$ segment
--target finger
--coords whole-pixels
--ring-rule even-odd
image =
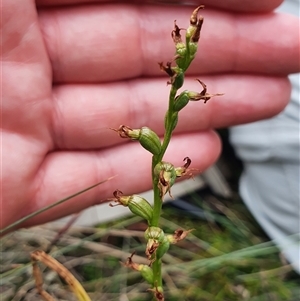
[[[42,36],[38,24],[36,9],[32,1],[20,1],[13,0],[9,1],[1,1],[1,72],[6,75],[1,78],[1,98],[3,95],[3,121],[0,126],[15,132],[17,128],[21,127],[24,132],[32,134],[37,129],[30,126],[33,114],[37,124],[40,122],[39,117],[44,114],[43,109],[45,103],[45,99],[51,95],[51,79],[50,81],[51,68],[44,45]],[[25,109],[30,111],[31,114],[24,114]],[[21,119],[18,117],[22,115]]]
[[[55,82],[99,82],[126,79],[144,75],[157,75],[162,73],[157,69],[156,62],[172,60],[174,52],[174,46],[170,35],[175,18],[180,27],[187,28],[191,12],[191,8],[162,7],[146,6],[138,7],[130,5],[93,5],[45,10],[40,11],[40,22],[46,45],[52,64]],[[200,41],[200,49],[195,61],[190,68],[190,74],[230,72],[252,72],[270,74],[286,74],[299,71],[299,43],[298,18],[286,15],[275,14],[241,15],[206,9],[203,13],[205,18]]]
[[[215,7],[221,9],[225,9],[234,11],[249,12],[262,12],[269,11],[275,8],[282,3],[282,0],[263,0],[259,1],[249,0],[245,0],[241,2],[240,0],[225,0],[221,1],[217,0],[202,0],[201,3],[202,5]],[[37,5],[69,5],[90,3],[101,2],[106,2],[106,0],[36,0]],[[165,4],[180,4],[199,5],[199,1],[171,0],[148,0],[146,1],[142,1],[143,5],[144,3]],[[128,2],[140,4],[142,3],[138,0],[134,1],[119,1],[109,1],[112,2],[123,2],[128,3]]]
[[[67,85],[57,86],[54,90],[55,106],[53,136],[55,147],[62,149],[89,149],[105,147],[118,143],[125,142],[118,135],[108,128],[117,128],[122,124],[135,128],[139,128],[146,125],[161,135],[163,134],[163,125],[164,115],[167,109],[169,86],[166,86],[166,79],[139,79],[131,81],[98,85]],[[280,112],[289,101],[290,91],[290,84],[286,78],[239,75],[225,75],[221,76],[200,77],[207,85],[209,93],[224,93],[224,95],[212,98],[206,104],[202,102],[190,102],[179,114],[178,132],[199,131],[214,128],[220,128],[270,117]],[[202,88],[197,81],[188,78],[184,84],[185,89],[201,92]]]
[[[25,1],[19,2],[15,0],[5,1],[1,2],[1,60],[12,64],[10,67],[15,63],[19,69],[23,67],[22,62],[25,66],[38,64],[46,60],[46,55],[41,34],[38,26],[36,9],[32,1]],[[35,43],[31,43],[34,39]],[[17,18],[18,22],[15,22]]]
[[[104,200],[111,197],[114,190],[119,189],[128,195],[146,190],[151,188],[151,174],[150,170],[151,162],[151,155],[146,151],[137,143],[130,143],[101,151],[87,152],[56,152],[49,155],[42,166],[40,172],[32,185],[31,190],[36,191],[35,197],[21,207],[20,203],[16,203],[16,206],[13,217],[4,216],[4,224],[10,223],[12,218],[15,219],[28,214],[55,202],[93,184],[112,176],[117,175],[113,180],[107,182],[88,192],[78,196],[30,220],[25,224],[26,226],[46,222],[76,212],[93,205],[101,200]],[[184,157],[189,156],[192,160],[192,168],[196,168],[201,172],[210,166],[217,158],[220,152],[220,142],[218,136],[212,131],[195,134],[196,133],[174,136],[166,156],[166,160],[170,160],[175,166],[182,166]],[[17,211],[20,216],[15,216]]]

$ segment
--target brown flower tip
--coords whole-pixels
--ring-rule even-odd
[[[197,7],[193,12],[190,18],[190,25],[195,26],[197,25],[198,21],[198,13],[200,9],[204,9],[205,6],[203,5],[201,5]]]
[[[124,266],[140,272],[142,276],[149,284],[153,285],[153,271],[148,265],[140,264],[133,262],[132,258],[135,254],[135,250],[131,255],[132,256],[128,257],[125,263],[121,262],[120,263]]]
[[[113,193],[114,198],[110,198],[106,200],[114,203],[109,203],[110,208],[111,207],[114,207],[120,205],[127,206],[129,201],[129,197],[127,196],[123,196],[123,192],[117,189]]]
[[[176,20],[174,20],[174,29],[171,33],[171,35],[175,44],[182,43],[181,34],[180,35],[180,30],[183,30],[183,28],[179,28],[176,23]]]
[[[177,242],[182,240],[186,238],[186,236],[192,231],[196,229],[185,230],[179,229],[178,229],[176,230],[175,231],[173,237],[176,242],[177,244]]]
[[[178,90],[183,85],[183,81],[184,75],[181,69],[177,67],[171,67],[172,62],[167,62],[165,66],[163,63],[164,62],[159,62],[160,69],[168,74],[170,78],[170,81],[167,82],[167,85],[171,84],[175,86]],[[175,60],[179,58],[181,56],[180,55],[175,56]]]
[[[183,167],[186,169],[190,166],[191,162],[191,159],[189,157],[185,157],[183,160],[185,163]]]
[[[148,259],[149,261],[150,259],[150,266],[156,259],[156,252],[160,244],[156,241],[152,239],[149,239],[146,248],[145,253]]]
[[[172,196],[170,192],[170,188],[172,187],[175,182],[176,178],[177,177],[175,168],[171,163],[167,162],[161,162],[156,165],[156,166],[154,170],[155,176],[157,179],[158,185],[157,183],[160,193],[160,197],[163,199],[164,196],[168,191],[172,199]]]
[[[109,204],[110,207],[114,207],[120,205],[122,205],[129,208],[129,209],[132,213],[145,219],[150,223],[151,220],[153,215],[153,209],[149,202],[145,199],[138,195],[124,196],[122,192],[119,190],[117,190],[113,192],[114,198],[109,199],[106,201],[110,201],[114,202]]]
[[[162,301],[166,300],[164,298],[163,292],[161,287],[156,287],[158,286],[154,287],[156,288],[148,289],[149,292],[150,290],[153,294],[156,301]]]
[[[132,269],[137,271],[141,270],[139,268],[139,264],[133,262],[132,258],[135,254],[135,250],[131,255],[131,256],[128,257],[125,263],[121,262],[122,266],[123,264],[124,266]]]
[[[196,30],[191,38],[191,41],[195,43],[197,43],[198,42],[200,38],[200,34],[203,23],[204,20],[202,16],[200,16],[198,20],[198,22],[196,26]]]
[[[160,196],[162,199],[164,195],[165,195],[168,191],[170,196],[173,200],[173,196],[171,194],[171,189],[170,191],[171,185],[169,180],[165,178],[165,172],[166,171],[162,170],[159,175],[159,180],[158,185],[160,192]]]
[[[167,85],[172,84],[174,83],[172,82],[174,82],[177,75],[177,74],[171,66],[171,63],[173,62],[167,62],[165,66],[163,63],[164,62],[159,62],[160,70],[165,72],[169,75],[170,79],[171,80],[167,82]]]
[[[193,177],[193,171],[197,171],[197,169],[191,168],[189,168],[189,167],[191,163],[191,159],[188,157],[186,157],[182,160],[186,162],[185,163],[183,166],[175,168],[176,173],[177,177],[181,177],[186,176]]]
[[[205,100],[204,101],[205,104],[211,97],[215,96],[219,96],[223,95],[223,93],[211,94],[207,93],[207,87],[201,80],[197,79],[196,79],[201,85],[203,89],[200,93],[193,92],[189,92],[188,94],[190,98],[191,101]]]
[[[179,229],[177,229],[174,233],[173,235],[168,235],[167,238],[169,242],[169,243],[174,244],[175,244],[182,240],[186,238],[186,236],[192,231],[196,229],[185,230]]]
[[[165,66],[163,63],[164,62],[160,62],[158,63],[159,65],[161,70],[167,73],[171,78],[175,76],[176,74],[176,73],[171,67],[171,62],[167,62]]]
[[[120,125],[118,129],[110,128],[112,130],[118,133],[121,138],[133,138],[130,135],[131,132],[132,134],[133,129],[129,127],[124,125]]]
[[[191,160],[189,157],[185,157],[183,160],[185,163],[182,167],[176,168],[176,175],[179,177],[184,176],[191,170],[187,167],[189,167],[192,161]]]
[[[196,43],[198,42],[200,37],[200,33],[204,19],[201,15],[198,18],[198,14],[199,10],[204,8],[204,5],[200,5],[202,6],[197,7],[193,12],[190,19],[190,27],[189,27],[187,36],[191,38],[191,42]]]

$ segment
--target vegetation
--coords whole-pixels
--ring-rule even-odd
[[[221,199],[210,193],[204,195],[195,192],[185,198],[202,212],[202,221],[195,217],[195,212],[180,211],[163,202],[166,194],[171,194],[171,188],[177,178],[192,175],[191,158],[185,157],[183,166],[177,168],[163,159],[179,117],[179,113],[189,102],[203,100],[205,104],[211,97],[222,94],[209,94],[205,84],[198,80],[202,91],[196,92],[186,90],[178,94],[178,90],[183,86],[185,73],[196,55],[203,19],[198,13],[204,6],[199,6],[192,14],[184,43],[181,37],[181,30],[175,22],[172,38],[175,44],[175,57],[173,62],[159,63],[160,69],[168,74],[170,87],[169,104],[165,117],[165,133],[162,143],[154,131],[146,127],[136,130],[124,125],[115,130],[121,137],[139,141],[142,146],[153,155],[152,160],[153,206],[146,200],[138,195],[126,196],[118,189],[113,193],[114,197],[109,200],[111,206],[120,205],[127,206],[134,215],[94,227],[73,227],[60,230],[51,225],[19,230],[4,237],[1,241],[2,262],[1,267],[1,300],[41,300],[34,286],[45,300],[55,300],[52,296],[60,300],[119,300],[144,301],[151,300],[162,301],[197,300],[201,301],[236,300],[296,300],[300,293],[296,276],[289,265],[281,260],[277,249],[262,233],[240,201],[236,193],[228,200]],[[44,290],[37,261],[42,261],[48,268],[43,268]],[[32,266],[29,253],[33,262],[35,281],[32,277]],[[74,296],[68,289],[65,282],[74,290]],[[76,277],[69,275],[65,267]],[[38,249],[48,252],[36,251]]]

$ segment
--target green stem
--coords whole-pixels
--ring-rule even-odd
[[[161,161],[162,161],[164,155],[170,142],[171,138],[174,128],[173,124],[175,121],[173,115],[174,112],[173,111],[174,101],[176,96],[177,90],[174,86],[172,86],[170,91],[169,100],[168,111],[167,118],[169,122],[165,133],[162,145],[162,148],[160,153],[157,159],[157,163]]]
[[[163,157],[170,142],[174,128],[172,125],[173,125],[174,120],[172,120],[174,100],[177,92],[177,89],[172,86],[170,91],[169,100],[168,113],[167,118],[169,121],[169,123],[165,133],[160,154],[152,157],[152,180],[154,196],[153,218],[152,219],[151,226],[159,227],[158,226],[159,220],[161,214],[162,200],[160,196],[160,192],[157,183],[158,185],[158,178],[157,180],[154,174],[154,169],[157,164],[162,161]]]
[[[154,286],[159,287],[159,286],[162,287],[162,276],[161,271],[162,273],[161,264],[161,259],[159,259],[154,262],[152,266],[154,278]]]
[[[160,215],[161,214],[162,202],[160,195],[160,192],[158,188],[157,182],[154,178],[153,184],[154,202],[153,211],[153,215],[152,219],[151,226],[158,227]]]
[[[164,155],[170,142],[174,128],[174,123],[175,121],[173,115],[173,110],[174,100],[176,96],[177,90],[176,88],[172,86],[170,92],[169,99],[168,114],[166,118],[168,119],[168,125],[164,137],[160,154],[152,157],[152,180],[154,197],[153,216],[151,223],[151,226],[158,227],[159,225],[159,221],[161,213],[162,205],[163,201],[160,195],[160,191],[158,187],[158,180],[154,173],[154,169],[157,164],[162,161]],[[153,273],[153,283],[154,287],[162,287],[162,282],[161,259],[154,261],[152,265]]]

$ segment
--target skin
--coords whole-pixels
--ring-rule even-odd
[[[163,117],[166,109],[169,89],[166,85],[168,77],[159,70],[157,62],[172,60],[174,47],[170,34],[175,17],[180,27],[187,28],[192,7],[138,5],[125,2],[121,4],[66,0],[57,2],[66,6],[47,6],[56,1],[39,0],[37,4],[32,0],[3,0],[2,5],[2,112],[1,229],[24,216],[111,176],[118,176],[90,191],[27,221],[21,226],[29,226],[49,221],[76,212],[112,196],[114,189],[121,189],[126,195],[146,190],[152,186],[149,171],[151,155],[136,143],[119,138],[109,127],[116,128],[122,123],[136,129],[146,125],[163,135]],[[192,167],[203,171],[215,162],[221,151],[220,141],[213,129],[269,118],[279,113],[289,101],[290,87],[287,77],[288,73],[299,72],[299,44],[298,19],[287,15],[278,15],[270,12],[281,2],[268,0],[250,1],[210,1],[215,6],[201,11],[205,19],[201,35],[199,51],[184,85],[185,89],[201,91],[201,86],[193,79],[198,78],[207,83],[208,93],[226,93],[221,97],[214,97],[205,105],[201,102],[190,103],[181,113],[179,125],[166,157],[177,166],[183,165],[182,159],[188,155],[192,160]],[[251,14],[238,14],[247,11]]]

